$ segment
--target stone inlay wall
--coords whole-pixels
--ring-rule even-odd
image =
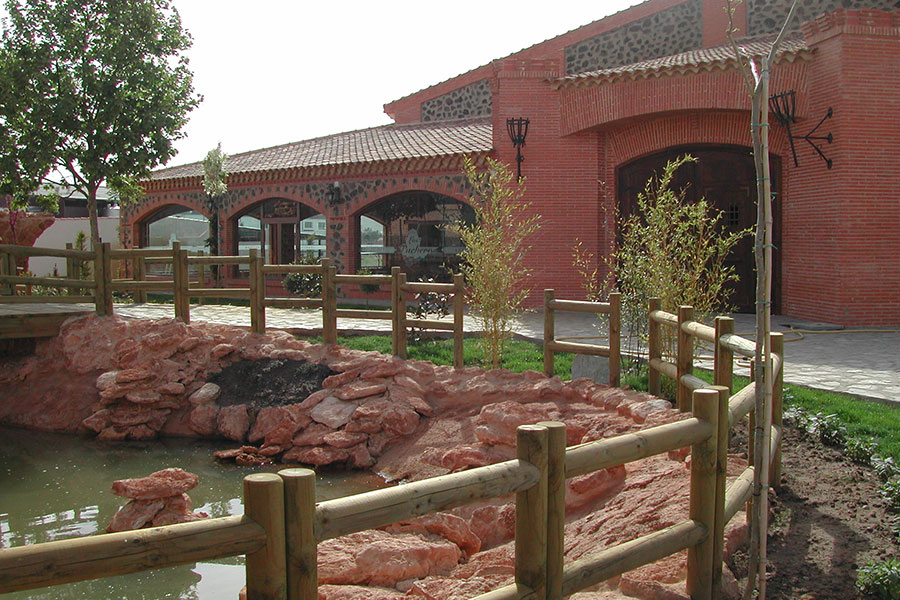
[[[422,122],[435,121],[442,121],[458,119],[486,117],[492,115],[492,107],[490,85],[488,80],[484,79],[422,103],[421,110],[421,118]]]
[[[702,4],[700,0],[690,0],[683,4],[667,9],[565,48],[566,74],[573,74],[618,66],[658,57],[670,55],[702,47]]]
[[[801,24],[824,13],[829,13],[841,8],[852,9],[877,9],[890,11],[900,9],[900,0],[805,0],[797,5],[792,29],[799,30]],[[785,21],[791,4],[782,0],[748,0],[748,35],[758,35],[777,32]]]

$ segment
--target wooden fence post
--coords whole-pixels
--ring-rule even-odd
[[[281,477],[273,473],[257,473],[246,476],[243,481],[244,493],[245,516],[260,525],[266,531],[266,545],[258,551],[246,554],[246,580],[248,600],[287,600],[284,486]]]
[[[711,533],[713,540],[712,565],[712,597],[717,598],[721,597],[722,570],[724,551],[725,507],[725,497],[727,485],[728,447],[730,435],[729,409],[730,388],[720,385],[715,385],[710,388],[718,393],[717,415],[718,413],[716,450],[717,454],[716,465],[715,513],[714,527]]]
[[[770,332],[770,346],[772,354],[778,354],[781,358],[781,367],[774,378],[773,387],[772,425],[779,428],[783,428],[783,382],[784,358],[784,345],[783,334],[779,332]],[[776,491],[781,489],[781,454],[782,442],[780,438],[771,457],[770,484]]]
[[[336,270],[330,259],[323,259],[321,262],[323,271],[322,275],[323,329],[323,343],[328,344],[337,344],[337,320],[336,313],[337,295],[335,278]]]
[[[710,438],[693,445],[691,451],[690,500],[689,518],[706,526],[707,534],[703,541],[688,548],[687,575],[687,592],[693,600],[712,600],[712,578],[714,537],[716,506],[718,420],[719,392],[711,389],[693,390],[693,408],[694,416],[707,422],[713,427]]]
[[[649,313],[656,311],[661,310],[661,301],[658,297],[649,299],[648,320],[648,392],[653,395],[659,396],[661,392],[661,384],[660,373],[651,367],[650,363],[654,359],[661,359],[660,324],[649,317]]]
[[[680,306],[678,312],[678,322],[676,359],[677,377],[676,405],[679,410],[686,412],[691,412],[692,390],[682,380],[683,376],[692,374],[693,367],[692,363],[693,357],[693,339],[682,327],[683,323],[693,320],[693,306]]]
[[[731,392],[733,385],[733,351],[720,342],[722,336],[728,334],[734,334],[734,322],[733,318],[719,316],[715,318],[714,371],[714,384],[725,387]]]
[[[544,289],[544,322],[543,345],[543,358],[544,374],[548,377],[554,376],[554,352],[552,346],[555,336],[555,315],[551,304],[555,298],[555,289]]]
[[[463,326],[464,320],[464,278],[462,274],[458,273],[453,275],[454,294],[453,301],[453,322],[454,326],[453,337],[454,368],[463,368],[464,364],[464,330]]]
[[[621,354],[621,294],[617,292],[609,294],[609,304],[610,306],[608,319],[609,341],[608,339],[609,351],[609,384],[612,388],[620,386]]]
[[[180,242],[174,241],[172,244],[172,263],[173,285],[173,298],[175,318],[187,322],[183,310],[182,294],[184,293],[181,286],[182,276],[182,272],[185,266],[181,263],[180,258],[181,251]]]
[[[264,284],[264,277],[262,273],[262,261],[257,249],[250,249],[249,271],[251,330],[254,333],[265,333],[264,301],[264,290],[261,289]]]
[[[13,256],[4,252],[0,252],[0,275],[7,276],[12,276],[16,275],[15,271],[10,271],[10,259]],[[15,295],[15,283],[3,283],[1,288],[4,295]]]
[[[133,280],[142,282],[146,280],[146,264],[143,256],[138,256],[133,259]],[[147,290],[142,289],[134,291],[134,298],[136,303],[147,303]]]
[[[515,583],[526,586],[535,592],[535,597],[540,599],[545,598],[547,577],[548,469],[548,444],[549,432],[547,428],[539,425],[522,425],[517,428],[517,458],[533,465],[541,471],[540,481],[531,488],[516,494],[515,549]]]
[[[101,243],[95,249],[94,279],[97,286],[94,291],[95,309],[98,315],[108,315],[112,314],[111,273],[110,247],[109,243]]]
[[[397,302],[397,356],[406,360],[407,356],[408,335],[407,328],[407,309],[406,296],[407,274],[401,271],[398,275],[398,283],[397,287],[398,291]]]
[[[197,267],[198,287],[202,288],[211,287],[206,285],[206,267],[203,263],[199,263]],[[198,304],[203,305],[206,301],[205,297],[201,296],[198,299]],[[200,258],[206,256],[205,251],[201,250],[197,253]]]
[[[393,266],[391,269],[391,293],[392,329],[392,352],[393,356],[399,356],[399,331],[400,327],[399,306],[399,299],[400,295],[399,286],[399,282],[400,266]]]
[[[537,424],[548,428],[548,468],[547,519],[547,600],[561,600],[564,563],[565,493],[566,489],[565,461],[566,445],[566,427],[564,423],[548,421]]]
[[[287,600],[315,600],[317,596],[317,544],[313,527],[315,520],[315,471],[303,468],[289,468],[278,472],[284,482],[285,502],[285,516],[287,567]]]
[[[79,263],[74,257],[66,257],[66,277],[72,279],[80,279],[77,266]],[[66,294],[67,295],[80,295],[78,288],[68,288]],[[66,250],[70,251],[74,250],[74,244],[68,241],[65,245]],[[2,260],[2,255],[0,255],[0,260]]]

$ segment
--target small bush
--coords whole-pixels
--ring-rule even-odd
[[[846,441],[844,453],[849,458],[856,463],[868,466],[871,465],[872,459],[877,451],[877,447],[871,440],[863,439],[851,438]]]
[[[882,485],[881,492],[882,494],[888,502],[888,510],[895,512],[900,512],[900,478],[895,477],[887,481]]]
[[[282,283],[285,289],[291,293],[302,297],[315,298],[321,297],[322,291],[322,277],[317,274],[291,273],[286,275]],[[319,264],[319,258],[312,252],[307,252],[294,264],[305,265],[315,265]]]
[[[871,462],[874,470],[883,481],[889,480],[900,474],[900,470],[891,456],[886,458],[879,456],[874,456]]]
[[[870,562],[859,570],[856,587],[864,597],[882,600],[900,600],[900,561],[892,558],[879,563]]]

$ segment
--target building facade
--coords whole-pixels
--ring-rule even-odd
[[[244,253],[257,246],[271,262],[291,262],[310,250],[333,258],[340,271],[385,270],[399,264],[415,278],[453,267],[460,243],[443,224],[470,217],[467,183],[461,173],[463,155],[478,161],[488,156],[516,165],[516,150],[507,134],[506,119],[524,117],[530,121],[522,165],[531,209],[543,217],[528,259],[535,273],[532,289],[555,288],[558,297],[581,298],[581,283],[572,266],[572,249],[578,239],[597,256],[609,255],[616,243],[616,213],[628,213],[648,177],[673,157],[689,152],[699,160],[679,176],[692,195],[705,197],[723,212],[728,228],[742,228],[755,222],[755,179],[750,148],[750,100],[726,34],[725,0],[651,0],[525,49],[385,105],[395,124],[230,156],[227,195],[213,204],[202,193],[200,163],[158,170],[147,184],[147,196],[140,204],[123,211],[121,233],[123,245],[151,246],[150,231],[158,219],[188,211],[219,221],[222,254]],[[893,0],[819,0],[804,2],[795,28],[780,49],[771,77],[772,94],[794,94],[791,133],[832,139],[791,139],[786,128],[772,118],[770,138],[775,198],[775,311],[792,317],[848,325],[900,326],[900,118],[900,2]],[[766,55],[791,3],[780,0],[744,0],[734,16],[743,53]],[[731,261],[742,278],[731,299],[743,310],[752,310],[754,278],[751,247],[739,248]],[[324,236],[307,236],[324,220]]]

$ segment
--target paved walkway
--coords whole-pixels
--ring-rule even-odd
[[[806,323],[786,317],[774,316],[772,329],[785,332],[786,358],[785,380],[790,383],[826,390],[841,392],[894,403],[900,406],[900,332],[883,330],[829,330],[821,324]],[[584,313],[559,312],[555,317],[557,338],[579,338],[586,343],[604,343],[606,337],[600,330],[597,316]],[[267,327],[287,329],[300,333],[321,331],[321,313],[316,310],[284,309],[267,308],[266,313]],[[191,319],[246,327],[250,326],[249,308],[215,305],[191,305]],[[137,318],[171,318],[174,314],[173,306],[164,304],[115,305],[115,313],[121,316]],[[538,341],[543,339],[543,312],[525,312],[516,320],[514,331],[519,336]],[[381,332],[390,331],[390,321],[339,319],[338,326],[340,331]],[[754,315],[735,314],[736,332],[752,339],[755,329]],[[467,315],[464,320],[464,331],[477,331],[477,322]]]

